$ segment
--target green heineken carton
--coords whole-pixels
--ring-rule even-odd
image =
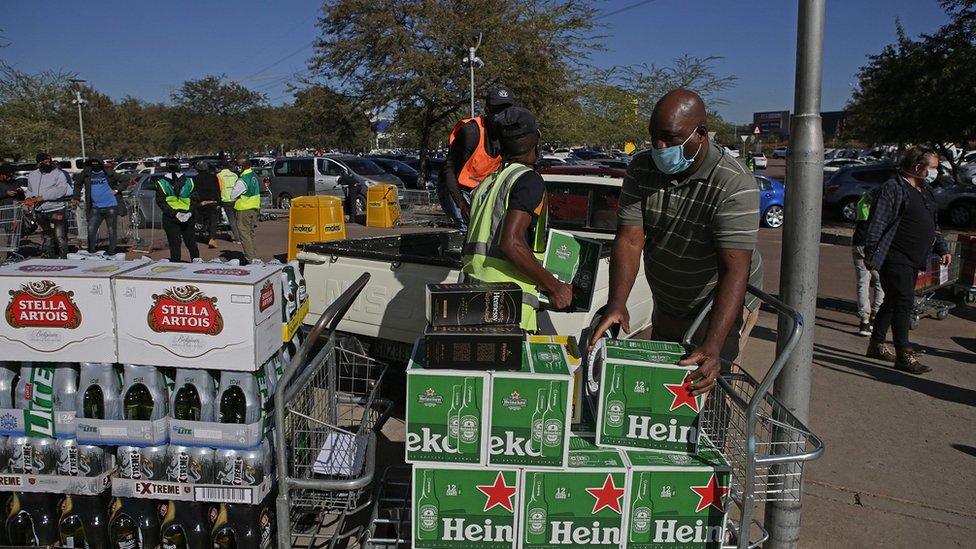
[[[627,510],[626,506],[627,464],[620,451],[614,449],[598,448],[589,440],[573,436],[570,440],[570,454],[569,467],[561,471],[547,471],[525,468],[522,477],[523,496],[521,506],[519,536],[521,547],[535,549],[567,547],[622,547],[625,536]]]
[[[412,547],[419,549],[452,549],[456,548],[511,549],[516,548],[519,504],[521,492],[519,471],[515,469],[464,468],[444,465],[430,466],[413,466],[412,499]]]
[[[699,431],[699,415],[705,399],[705,395],[693,396],[688,389],[692,382],[688,374],[695,368],[676,365],[685,353],[671,343],[653,342],[635,342],[625,345],[621,342],[607,341],[600,353],[600,390],[597,420],[596,443],[601,446],[655,450],[674,453],[693,454],[697,451]]]
[[[492,372],[490,376],[490,408],[488,465],[522,466],[562,468],[567,465],[570,424],[572,412],[572,372],[563,346],[556,343],[526,343],[522,370],[517,372]]]
[[[431,370],[424,369],[425,351],[422,337],[415,346],[412,358],[407,368],[406,399],[406,454],[405,459],[407,463],[453,463],[482,465],[486,463],[487,449],[486,420],[489,408],[488,400],[489,376],[487,372],[443,369]]]
[[[602,245],[600,241],[576,236],[571,233],[558,230],[549,230],[546,247],[543,259],[543,267],[561,281],[573,285],[573,298],[569,310],[578,312],[590,310],[595,289],[596,276],[602,254]],[[547,301],[547,296],[543,293],[542,300]]]
[[[626,545],[627,549],[645,549],[678,548],[689,549],[720,548],[725,538],[726,515],[729,498],[731,474],[728,463],[718,451],[706,444],[707,439],[703,437],[700,454],[696,455],[665,454],[658,452],[634,450],[624,452],[631,469],[628,493],[628,524]]]

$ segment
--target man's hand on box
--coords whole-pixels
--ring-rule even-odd
[[[689,388],[692,394],[697,396],[711,391],[721,370],[720,355],[719,351],[705,347],[700,347],[692,351],[688,357],[680,361],[678,365],[689,366],[697,364],[699,367],[688,375],[694,382]]]

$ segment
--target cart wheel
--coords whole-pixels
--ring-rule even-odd
[[[918,326],[920,318],[921,317],[917,316],[913,315],[910,320],[910,328],[911,330],[915,330]]]
[[[976,292],[972,291],[968,291],[970,292],[965,293],[963,297],[963,301],[968,305],[976,304]]]
[[[942,308],[937,311],[936,315],[936,319],[939,320],[943,320],[947,318],[949,314],[949,312],[948,308]]]

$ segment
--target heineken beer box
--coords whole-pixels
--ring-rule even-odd
[[[215,263],[176,263],[158,262],[131,271],[115,279],[115,296],[118,320],[119,361],[173,367],[255,371],[280,348],[282,335],[281,318],[282,289],[280,277],[282,266],[269,264],[238,266]]]
[[[413,466],[412,499],[412,547],[419,549],[458,549],[466,547],[484,549],[514,549],[517,545],[517,518],[521,495],[520,474],[514,469],[462,468],[439,466]]]
[[[676,453],[691,454],[696,453],[698,442],[699,415],[705,400],[705,395],[694,396],[688,391],[692,381],[688,375],[695,368],[676,365],[684,353],[678,351],[679,347],[665,347],[674,344],[654,342],[633,342],[632,346],[609,340],[601,352],[600,386],[596,442],[602,446],[645,449]]]
[[[518,325],[521,320],[522,289],[514,283],[478,283],[439,284],[427,284],[426,299],[427,320],[433,326],[453,326]]]
[[[0,299],[3,303],[4,314],[0,326],[0,356],[9,361],[118,362],[115,333],[115,310],[112,305],[112,282],[114,277],[139,266],[144,262],[30,259],[0,267]]]
[[[726,515],[730,489],[731,471],[725,458],[714,448],[706,448],[704,436],[702,450],[698,455],[667,454],[650,451],[626,451],[625,455],[632,470],[628,494],[629,519],[626,546],[630,549],[656,549],[668,547],[695,548],[720,548],[725,539]]]
[[[484,465],[487,457],[487,432],[489,377],[488,372],[453,370],[429,370],[424,367],[426,355],[422,338],[415,346],[412,358],[407,368],[406,425],[405,460],[409,463],[459,463],[475,465]]]
[[[571,372],[563,346],[555,343],[527,343],[523,369],[518,372],[492,372],[490,376],[490,407],[488,464],[492,466],[522,466],[562,468],[567,464],[571,409]]]
[[[561,471],[546,471],[529,468],[523,470],[522,484],[524,491],[521,506],[519,535],[520,547],[546,549],[565,547],[622,547],[625,533],[627,510],[627,464],[619,450],[597,448],[592,442],[573,436],[571,442],[569,467]]]
[[[571,386],[572,402],[571,425],[579,425],[582,420],[583,400],[583,393],[581,361],[581,354],[577,340],[574,336],[529,335],[526,340],[530,343],[557,343],[563,346],[566,358],[573,376]]]
[[[569,311],[589,311],[592,304],[596,277],[602,252],[602,243],[598,241],[579,237],[567,232],[550,229],[542,266],[560,281],[573,286],[573,298]]]
[[[433,369],[441,368],[471,370],[502,370],[519,371],[522,366],[521,352],[524,341],[524,333],[517,325],[463,326],[434,326],[428,325],[425,334],[427,368]]]

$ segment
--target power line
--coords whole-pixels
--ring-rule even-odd
[[[643,0],[632,4],[600,15],[594,18],[594,20],[599,20],[610,17],[653,2],[657,0]]]
[[[252,74],[239,80],[240,81],[251,79],[261,74],[283,62],[313,47],[314,45],[314,41],[313,43],[304,45],[300,48],[290,53],[271,63]]]

